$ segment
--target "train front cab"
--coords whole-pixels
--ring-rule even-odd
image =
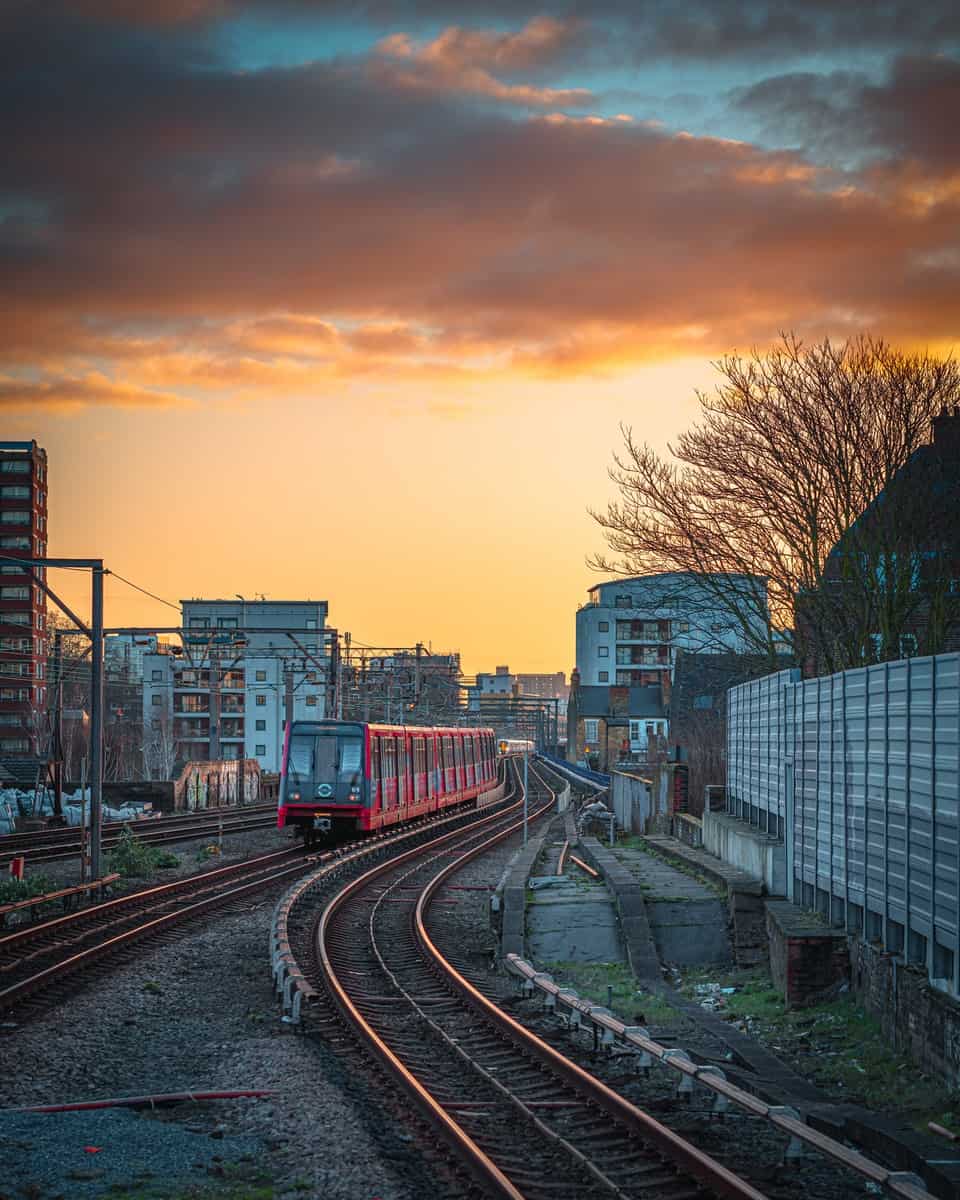
[[[359,723],[332,721],[306,722],[292,722],[288,731],[280,787],[279,826],[292,825],[297,826],[308,845],[319,839],[342,840],[369,826],[366,819],[369,808],[369,756],[367,728]]]

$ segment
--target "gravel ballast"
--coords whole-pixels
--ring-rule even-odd
[[[154,1113],[115,1109],[56,1115],[0,1114],[0,1197],[37,1200],[108,1195],[111,1188],[128,1186],[143,1170],[142,1183],[171,1198],[192,1195],[189,1189],[236,1177],[269,1182],[276,1198],[314,1196],[411,1200],[418,1194],[406,1181],[403,1143],[391,1131],[379,1130],[374,1100],[355,1093],[327,1048],[299,1035],[279,1019],[268,970],[268,937],[274,894],[179,933],[169,943],[144,945],[134,958],[63,1005],[4,1032],[0,1105],[8,1107],[175,1092],[267,1088],[276,1092],[266,1099],[180,1105]]]

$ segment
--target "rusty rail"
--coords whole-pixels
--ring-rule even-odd
[[[730,1102],[755,1117],[764,1119],[804,1145],[847,1167],[900,1200],[934,1200],[921,1179],[912,1172],[891,1171],[804,1123],[795,1110],[770,1105],[728,1081],[721,1069],[715,1066],[698,1066],[682,1051],[664,1046],[652,1040],[644,1026],[625,1026],[605,1008],[585,1002],[572,990],[559,987],[549,975],[539,972],[529,963],[512,953],[505,958],[506,968],[521,980],[523,989],[530,994],[536,989],[544,993],[546,1005],[555,1010],[565,1008],[574,1024],[592,1024],[605,1044],[617,1042],[635,1050],[641,1057],[641,1065],[656,1061],[680,1073],[687,1086],[699,1085],[714,1093],[720,1102],[719,1112]]]

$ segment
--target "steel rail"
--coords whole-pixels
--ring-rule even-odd
[[[109,823],[103,841],[105,847],[116,846],[126,827],[142,842],[152,844],[192,840],[218,833],[222,826],[223,833],[233,833],[271,826],[277,809],[272,806],[224,810],[221,816],[213,815],[217,810],[206,810],[203,814],[188,818],[181,817]],[[0,839],[0,865],[22,855],[30,864],[76,857],[81,848],[80,827],[70,827],[8,835]],[[13,844],[13,838],[24,839]]]
[[[58,934],[71,926],[100,920],[102,916],[125,909],[132,909],[146,902],[190,890],[202,882],[207,885],[244,873],[257,863],[265,865],[275,860],[282,860],[295,853],[299,862],[305,861],[301,850],[286,849],[229,864],[209,871],[195,874],[107,900],[46,921],[26,923],[21,927],[0,936],[0,954],[25,942],[39,940],[51,934]]]
[[[712,1158],[689,1143],[554,1049],[508,1015],[465,978],[439,950],[426,929],[425,916],[435,893],[447,878],[489,847],[482,845],[473,848],[443,868],[423,889],[417,901],[414,917],[417,940],[440,972],[483,1016],[506,1032],[517,1045],[544,1062],[618,1121],[629,1128],[692,1176],[728,1200],[765,1200],[763,1194]]]
[[[912,1182],[912,1173],[889,1170],[806,1124],[780,1107],[769,1105],[756,1096],[729,1082],[717,1067],[696,1065],[690,1058],[654,1041],[643,1027],[626,1026],[609,1012],[580,999],[574,991],[559,987],[548,975],[537,972],[534,966],[513,953],[506,957],[506,968],[523,980],[530,990],[538,989],[551,999],[552,1006],[563,1006],[577,1013],[580,1020],[591,1022],[607,1035],[679,1072],[687,1078],[735,1104],[752,1116],[765,1119],[786,1133],[858,1173],[867,1181],[904,1200],[932,1200],[930,1192]]]
[[[325,907],[316,929],[317,956],[333,998],[343,1014],[372,1049],[377,1059],[388,1067],[402,1088],[434,1125],[438,1127],[477,1178],[497,1196],[510,1200],[524,1200],[523,1195],[421,1083],[373,1028],[354,1003],[337,974],[327,949],[327,932],[333,916],[347,901],[381,875],[422,854],[432,852],[456,838],[472,835],[521,807],[522,798],[502,812],[483,818],[465,830],[456,830],[423,846],[414,847],[400,855],[374,867],[346,885]],[[522,827],[522,821],[509,827],[510,834]]]
[[[49,984],[105,957],[118,949],[175,925],[287,878],[303,869],[302,855],[296,861],[289,866],[239,885],[218,890],[200,900],[159,917],[141,923],[94,946],[63,959],[0,991],[0,1012]],[[192,877],[203,881],[206,876]]]

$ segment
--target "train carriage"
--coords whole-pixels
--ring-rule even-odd
[[[395,825],[472,799],[496,785],[496,745],[492,729],[394,726],[332,720],[293,722],[287,730],[281,771],[278,826],[297,825],[309,843],[317,837],[349,835]]]

